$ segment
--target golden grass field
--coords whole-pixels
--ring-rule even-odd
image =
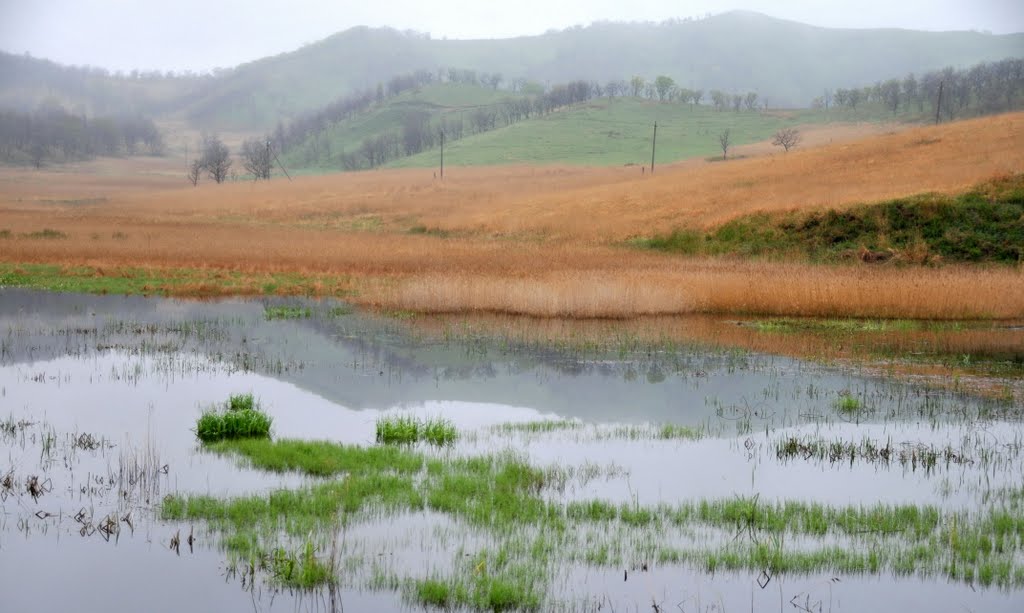
[[[930,127],[920,127],[827,144],[827,134],[817,133],[811,146],[784,153],[751,146],[751,157],[723,162],[689,161],[659,167],[655,175],[641,176],[637,168],[529,167],[451,168],[442,183],[428,170],[385,170],[251,182],[188,184],[180,159],[103,160],[55,170],[0,169],[0,231],[9,230],[9,238],[0,239],[0,262],[95,265],[98,274],[118,275],[127,267],[195,268],[251,272],[289,272],[345,277],[360,303],[428,312],[491,311],[545,316],[614,317],[700,313],[943,318],[1024,318],[1024,273],[1020,268],[836,266],[693,258],[645,252],[622,246],[625,240],[686,227],[708,228],[749,212],[839,207],[929,191],[953,193],[1000,175],[1024,172],[1024,112]],[[65,239],[28,238],[45,227],[65,233]]]

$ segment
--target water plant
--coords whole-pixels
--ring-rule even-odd
[[[396,416],[383,416],[376,421],[376,439],[377,443],[410,445],[420,441],[424,441],[434,445],[441,446],[450,445],[458,439],[458,433],[453,423],[449,420],[442,418],[429,418],[424,421],[408,415],[398,415]]]
[[[847,392],[844,392],[835,400],[835,407],[840,413],[847,414],[851,414],[860,411],[863,407],[862,401],[858,398]]]
[[[259,408],[251,394],[232,395],[223,407],[215,407],[204,411],[197,421],[195,431],[197,437],[205,443],[229,439],[263,437],[269,437],[273,419]]]
[[[290,306],[267,306],[264,311],[264,315],[267,321],[274,320],[303,319],[312,317],[312,309],[308,307]]]

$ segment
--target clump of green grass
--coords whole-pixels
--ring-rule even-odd
[[[253,394],[249,393],[247,394],[234,394],[230,395],[227,405],[227,410],[231,411],[250,410],[254,410],[256,407],[256,402]]]
[[[675,439],[694,440],[701,438],[703,434],[700,429],[682,425],[666,423],[657,431],[657,438],[665,440]]]
[[[445,446],[453,444],[458,439],[458,433],[453,423],[445,419],[436,418],[426,420],[422,425],[422,438],[429,443],[438,446]]]
[[[862,401],[856,397],[848,393],[844,393],[839,396],[835,402],[835,408],[840,412],[846,414],[856,413],[857,412],[864,408]]]
[[[272,418],[260,409],[256,404],[252,394],[231,395],[223,407],[210,409],[204,412],[197,421],[195,432],[198,438],[206,444],[227,439],[252,438],[266,438],[270,436]]]
[[[4,230],[0,230],[0,239],[8,239],[12,237],[12,232],[8,229],[2,229]]]
[[[450,445],[458,439],[458,433],[453,423],[449,420],[441,418],[431,418],[424,421],[411,416],[402,415],[398,416],[385,416],[378,419],[376,423],[376,442],[386,444],[410,445],[423,441],[439,446]]]
[[[264,313],[266,320],[280,320],[301,319],[310,318],[312,315],[312,309],[308,307],[288,306],[267,306]]]

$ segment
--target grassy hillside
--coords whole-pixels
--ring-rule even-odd
[[[722,156],[718,135],[728,128],[731,142],[736,145],[766,140],[778,129],[792,124],[803,116],[816,117],[810,113],[796,113],[791,120],[755,112],[717,112],[707,107],[663,103],[631,98],[599,99],[544,116],[535,118],[492,131],[470,136],[446,146],[445,161],[452,165],[484,165],[510,163],[563,163],[597,165],[650,164],[653,123],[658,122],[656,161],[663,163],[696,156]],[[395,167],[432,166],[438,163],[439,151],[435,149],[397,160],[390,165]]]
[[[268,129],[279,119],[321,106],[338,97],[418,69],[436,70],[450,67],[502,74],[506,85],[521,77],[545,84],[581,79],[603,82],[639,75],[649,80],[660,74],[669,75],[682,87],[757,92],[774,106],[804,106],[826,88],[866,85],[883,78],[1024,55],[1024,34],[997,36],[971,32],[921,32],[902,30],[850,30],[819,28],[745,12],[732,12],[705,19],[652,24],[603,23],[535,36],[500,40],[433,40],[426,36],[385,29],[355,28],[291,52],[241,65],[198,84],[190,80],[154,80],[145,87],[145,104],[169,113],[181,113],[198,125],[224,130],[243,128]],[[70,105],[94,106],[95,95],[115,100],[109,92],[131,91],[140,84],[131,79],[97,75],[85,89],[64,73],[75,69],[35,72],[0,70],[0,91],[28,105],[51,95]]]
[[[366,112],[328,126],[324,130],[310,138],[302,145],[286,153],[283,161],[295,168],[335,170],[343,166],[341,158],[344,154],[355,151],[365,139],[387,134],[400,133],[407,116],[420,116],[427,122],[434,124],[446,117],[462,116],[468,124],[468,114],[481,107],[489,107],[515,96],[506,91],[464,84],[433,84],[390,98]]]
[[[758,213],[733,220],[709,232],[681,229],[668,235],[632,241],[635,245],[657,250],[690,255],[725,255],[789,258],[800,255],[817,261],[860,260],[872,263],[887,262],[918,263],[959,262],[994,262],[1017,264],[1024,261],[1024,176],[1019,174],[989,181],[967,192],[953,196],[931,193],[874,204],[806,213]]]

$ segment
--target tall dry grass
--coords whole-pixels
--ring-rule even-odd
[[[514,167],[453,169],[443,183],[424,170],[372,171],[268,182],[191,186],[168,170],[130,166],[133,172],[118,178],[108,164],[54,173],[0,168],[0,230],[9,230],[9,238],[0,239],[0,261],[96,265],[111,274],[125,267],[195,267],[252,272],[295,272],[351,278],[361,301],[382,306],[435,312],[488,311],[553,316],[612,317],[703,312],[885,317],[1024,317],[1024,278],[1020,269],[835,267],[679,258],[615,247],[623,238],[665,232],[680,226],[708,226],[754,211],[840,206],[927,191],[956,192],[1003,173],[1024,171],[1024,112],[888,134],[768,156],[718,163],[690,161],[660,168],[656,176],[639,177],[633,168]],[[68,235],[59,241],[19,238],[49,227]],[[416,225],[437,231],[430,235],[407,234]]]
[[[918,268],[872,269],[865,267],[831,267],[778,263],[725,263],[714,261],[692,261],[681,270],[645,270],[611,273],[585,270],[553,272],[518,278],[457,274],[431,274],[405,279],[381,290],[373,299],[380,305],[431,313],[477,311],[557,317],[628,317],[702,313],[842,317],[954,319],[990,318],[1007,319],[1024,317],[1024,273],[1016,269]]]

